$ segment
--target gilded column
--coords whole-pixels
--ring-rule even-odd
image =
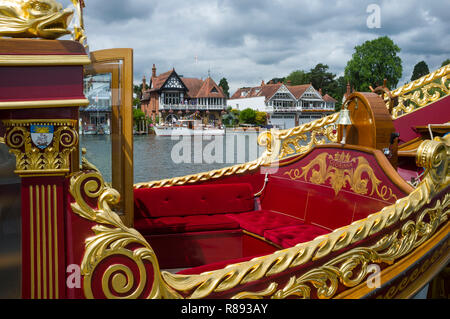
[[[76,129],[76,120],[4,120],[3,124],[6,128],[5,141],[16,158],[16,172],[22,179],[22,297],[27,298],[50,299],[64,297],[65,289],[65,255],[64,238],[65,186],[66,176],[70,171],[70,157],[78,142],[78,135]]]

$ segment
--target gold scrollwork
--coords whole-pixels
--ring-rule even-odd
[[[87,298],[172,298],[180,297],[164,285],[161,278],[158,262],[154,252],[142,235],[134,229],[125,226],[118,215],[109,207],[118,203],[120,196],[117,191],[105,185],[102,176],[97,172],[91,171],[89,172],[81,172],[73,176],[70,183],[70,191],[75,201],[71,206],[74,213],[97,224],[93,228],[95,235],[85,240],[85,251],[81,266],[81,271],[84,276],[83,286],[84,292]],[[94,295],[93,284],[102,287],[103,296]],[[85,197],[97,200],[97,207],[93,208],[85,201]],[[123,258],[127,259],[137,267],[137,274],[124,262]],[[102,273],[96,271],[97,267],[104,263],[110,266]],[[152,282],[152,286],[145,296],[147,282]],[[133,249],[129,246],[139,246]],[[122,259],[114,260],[118,257],[122,257]]]
[[[321,145],[330,142],[337,142],[337,130],[336,123],[339,113],[335,113],[331,115],[321,119],[313,121],[291,129],[280,131],[274,131],[273,133],[276,139],[281,139],[281,149],[278,157],[280,160],[289,156],[303,154],[307,152],[316,145]]]
[[[422,163],[430,166],[441,176],[441,183],[435,183],[436,179],[427,174],[419,186],[406,197],[399,199],[395,203],[374,214],[308,242],[242,263],[230,265],[225,268],[197,275],[180,275],[162,272],[165,282],[173,289],[187,294],[188,298],[204,298],[213,293],[226,291],[235,287],[275,275],[312,261],[317,261],[333,252],[338,251],[392,226],[401,221],[406,221],[400,230],[395,228],[370,247],[356,247],[336,257],[327,263],[291,280],[282,288],[271,294],[273,286],[258,292],[253,292],[255,296],[269,296],[281,298],[292,296],[310,298],[312,288],[319,298],[330,298],[335,296],[339,282],[348,287],[354,287],[366,277],[368,263],[391,263],[412,251],[426,240],[431,237],[438,227],[448,220],[450,197],[449,193],[441,200],[437,200],[432,208],[426,208],[435,195],[449,185],[450,178],[446,161],[436,161],[436,158],[443,158],[439,153],[447,152],[450,145],[450,138],[440,140],[441,146],[433,148],[434,152],[428,152]],[[414,213],[422,211],[417,220],[406,220]],[[237,297],[252,297],[252,292],[241,292]]]
[[[398,198],[393,194],[392,189],[384,185],[380,185],[381,181],[376,176],[372,168],[365,158],[361,156],[352,159],[350,153],[343,152],[332,155],[325,152],[320,154],[307,165],[299,169],[292,169],[284,173],[292,180],[301,180],[310,182],[317,185],[326,184],[328,180],[336,195],[340,192],[340,190],[348,184],[352,191],[358,194],[372,196],[375,191],[378,197],[386,201]],[[370,194],[367,187],[370,180],[371,187]],[[367,174],[368,178],[362,178],[364,173]],[[309,179],[306,176],[311,172]]]
[[[410,113],[431,103],[449,94],[450,92],[450,80],[448,76],[450,73],[450,65],[446,65],[438,70],[402,87],[391,92],[391,98],[398,97],[398,104],[392,108],[392,117],[395,119]]]
[[[311,290],[315,287],[317,298],[326,299],[333,297],[336,293],[340,283],[349,288],[357,286],[367,277],[369,265],[375,263],[379,264],[384,263],[391,264],[397,259],[407,254],[431,237],[439,225],[446,221],[449,214],[450,196],[448,193],[442,202],[438,200],[433,208],[425,210],[416,221],[408,221],[402,228],[400,234],[398,230],[384,237],[373,246],[368,248],[362,247],[354,249],[335,258],[331,261],[317,268],[313,269],[298,277],[293,276],[283,288],[277,290],[268,288],[267,293],[263,295],[275,299],[282,299],[293,296],[304,299],[309,299],[311,296]],[[250,298],[254,295],[250,292],[241,292],[236,298],[241,297]],[[425,215],[429,221],[424,223]],[[258,296],[263,292],[256,292],[255,295]]]
[[[105,186],[101,177],[97,172],[81,172],[72,177],[70,191],[75,200],[71,205],[75,213],[97,224],[93,228],[95,235],[86,241],[86,248],[82,263],[82,272],[84,276],[84,289],[86,297],[96,297],[92,291],[92,281],[99,275],[104,297],[141,297],[141,282],[133,285],[136,276],[129,266],[118,262],[113,262],[113,257],[121,257],[130,259],[136,263],[139,270],[144,262],[153,268],[153,282],[143,274],[139,276],[139,280],[153,283],[151,292],[145,297],[158,298],[205,298],[214,293],[227,291],[240,285],[255,282],[263,278],[268,278],[312,261],[319,262],[321,258],[350,246],[382,231],[391,229],[371,247],[358,246],[338,255],[331,260],[302,274],[292,276],[284,287],[279,288],[279,284],[269,281],[266,289],[257,292],[243,291],[233,297],[238,298],[260,298],[264,297],[279,298],[293,297],[309,298],[313,295],[322,298],[333,298],[341,285],[354,288],[368,276],[368,264],[391,264],[400,258],[410,253],[432,236],[441,225],[448,222],[450,194],[446,194],[438,200],[434,197],[450,185],[450,177],[446,156],[450,146],[450,137],[433,141],[425,141],[426,144],[433,143],[433,147],[424,145],[419,151],[420,163],[429,168],[423,180],[413,192],[377,213],[372,214],[365,218],[308,242],[245,262],[230,265],[224,268],[196,275],[181,275],[159,270],[157,258],[150,246],[138,232],[123,225],[119,217],[111,210],[110,205],[118,201],[119,194],[114,190]],[[109,266],[103,274],[96,273],[99,264],[109,262]],[[97,198],[96,208],[92,208],[84,198]],[[137,286],[136,290],[129,291],[131,286]],[[392,226],[402,224],[400,228]],[[432,177],[432,170],[436,176]]]
[[[66,120],[43,120],[37,121],[5,120],[3,122],[7,128],[5,138],[5,142],[10,148],[10,152],[16,156],[16,168],[15,172],[20,175],[39,174],[67,174],[70,170],[70,153],[74,150],[78,140],[78,134],[74,127],[76,121]],[[29,127],[34,124],[41,125],[55,125],[52,142],[45,149],[40,149],[33,144]]]

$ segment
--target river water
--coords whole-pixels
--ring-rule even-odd
[[[257,145],[258,132],[237,133],[228,131],[225,136],[179,136],[171,137],[151,135],[134,135],[134,183],[145,182],[197,173],[229,166],[254,160],[261,155],[265,149]],[[117,154],[111,155],[111,137],[107,135],[81,135],[80,140],[80,148],[86,148],[86,158],[98,168],[107,182],[111,181],[111,157]]]

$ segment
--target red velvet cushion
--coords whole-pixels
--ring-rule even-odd
[[[329,233],[330,231],[319,227],[314,225],[307,224],[299,225],[285,227],[264,231],[264,237],[268,240],[279,245],[284,248],[288,248],[300,243],[309,241],[321,235]]]
[[[239,229],[239,224],[235,221],[223,215],[203,215],[197,216],[173,217],[162,217],[154,219],[148,218],[134,220],[136,221],[134,226],[137,230],[146,235],[167,234],[176,233],[221,230]]]
[[[137,218],[142,217],[163,217],[230,213],[238,213],[250,211],[254,209],[254,201],[252,188],[250,184],[246,183],[233,184],[202,185],[192,186],[179,186],[171,187],[134,189],[135,207],[135,214]]]
[[[241,228],[258,235],[262,236],[264,235],[264,231],[285,226],[296,225],[304,224],[302,220],[279,213],[265,210],[258,211],[254,211],[240,214],[235,214],[225,215],[235,220],[239,223]]]

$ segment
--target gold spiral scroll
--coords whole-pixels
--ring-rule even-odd
[[[141,234],[134,229],[126,227],[122,222],[120,217],[109,207],[118,203],[120,196],[116,190],[105,185],[102,177],[98,172],[91,171],[87,172],[80,172],[71,178],[70,187],[70,192],[75,200],[71,205],[73,211],[81,217],[96,223],[93,229],[95,235],[85,240],[85,251],[81,266],[81,272],[84,277],[83,284],[84,293],[86,298],[110,298],[114,299],[133,298],[178,298],[178,294],[174,293],[163,284],[157,259],[153,250]],[[96,203],[94,209],[89,203],[94,200]]]

